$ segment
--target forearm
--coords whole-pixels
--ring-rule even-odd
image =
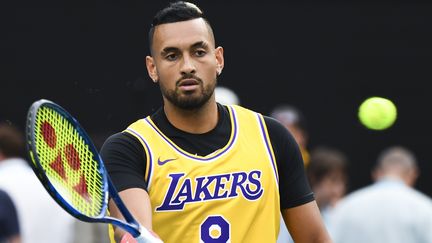
[[[131,188],[120,192],[119,195],[135,219],[144,227],[150,230],[152,229],[152,223],[151,206],[149,197],[147,192],[140,188]],[[123,219],[123,216],[120,211],[112,200],[110,200],[109,205],[110,215],[116,218]],[[114,237],[116,242],[120,242],[121,239],[126,232],[122,229],[116,226],[114,232]]]

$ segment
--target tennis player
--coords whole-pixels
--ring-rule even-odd
[[[125,130],[110,137],[105,143],[101,152],[111,177],[127,206],[142,225],[155,232],[166,242],[276,242],[279,229],[281,210],[285,222],[295,242],[330,242],[312,193],[305,176],[302,158],[297,144],[287,129],[275,120],[239,106],[225,106],[216,102],[214,92],[217,80],[224,67],[223,47],[216,47],[212,29],[202,12],[196,5],[186,2],[175,2],[158,12],[154,18],[149,35],[151,55],[146,57],[146,65],[150,77],[160,88],[164,102],[163,106],[153,114],[132,124]],[[115,228],[115,241],[129,237],[123,230]],[[122,216],[112,202],[109,210],[114,217]]]

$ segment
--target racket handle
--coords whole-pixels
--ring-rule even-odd
[[[163,241],[155,236],[148,230],[144,227],[141,227],[140,230],[141,234],[137,237],[134,239],[136,239],[138,243],[163,243]]]

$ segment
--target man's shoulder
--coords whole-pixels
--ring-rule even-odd
[[[8,158],[0,162],[0,171],[10,171],[8,172],[17,171],[31,171],[31,168],[27,161],[25,159],[16,157],[17,158]]]
[[[362,205],[364,206],[370,204],[395,203],[399,203],[404,204],[403,202],[410,204],[422,203],[428,205],[432,208],[432,201],[429,197],[422,193],[414,189],[402,184],[398,185],[399,184],[386,185],[383,183],[376,183],[356,190],[352,192],[347,195],[338,203],[338,207],[345,208],[358,207],[356,206]],[[395,198],[399,198],[398,202],[394,202]]]
[[[402,199],[408,200],[412,200],[413,204],[415,204],[419,207],[417,208],[428,208],[431,212],[432,214],[432,199],[427,195],[422,192],[410,187],[407,187],[406,196],[400,196],[404,198]]]
[[[238,105],[227,105],[229,106],[223,105],[226,107],[231,107],[237,111],[244,112],[248,112],[253,114],[262,115],[263,118],[266,125],[268,129],[272,130],[276,130],[276,132],[286,132],[287,129],[277,120],[276,119],[269,116],[263,114],[250,108],[248,108]]]
[[[130,135],[129,137],[126,132],[122,131],[123,132],[118,132],[111,135],[106,139],[106,142],[112,142],[125,140],[129,140]]]
[[[106,151],[114,149],[115,150],[121,148],[133,146],[134,147],[139,147],[140,141],[132,135],[124,131],[116,133],[115,133],[110,136],[107,138],[102,146],[101,150],[101,154],[104,154]]]

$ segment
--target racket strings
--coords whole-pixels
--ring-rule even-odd
[[[98,163],[95,159],[95,155],[89,147],[89,144],[69,121],[56,111],[48,107],[42,107],[37,111],[34,132],[36,152],[40,162],[47,176],[59,194],[72,206],[78,211],[83,214],[92,217],[98,216],[102,213],[105,194],[103,188],[103,177],[100,172]]]

